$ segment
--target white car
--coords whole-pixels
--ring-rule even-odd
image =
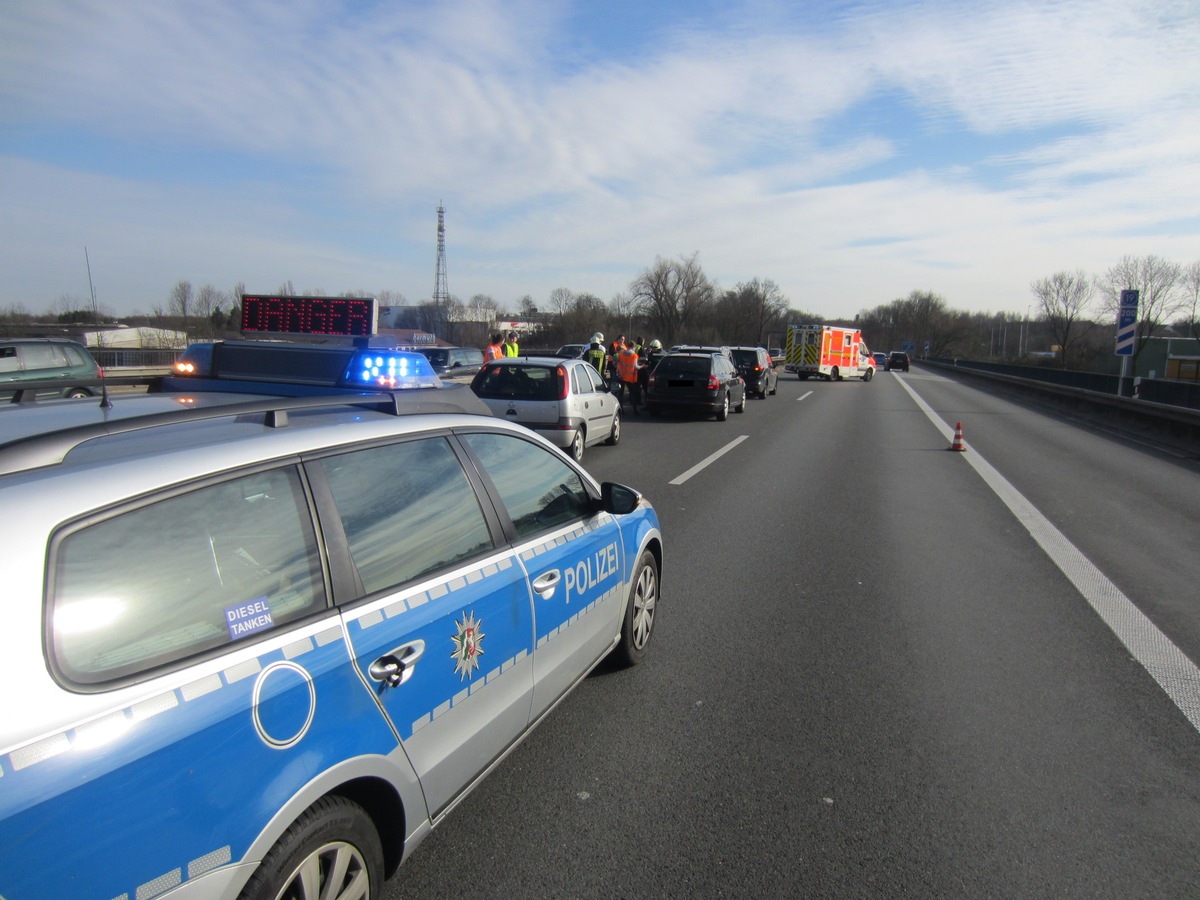
[[[614,447],[620,441],[621,401],[610,392],[595,369],[584,360],[552,357],[515,357],[489,361],[475,377],[470,387],[496,417],[530,428],[570,454],[577,461],[581,459],[585,448],[602,442]]]

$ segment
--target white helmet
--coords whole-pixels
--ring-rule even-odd
[[[660,340],[656,339],[651,341],[650,346],[651,349],[661,349],[662,345]]]
[[[603,333],[597,332],[592,336],[591,341],[593,343],[604,343],[604,337]]]

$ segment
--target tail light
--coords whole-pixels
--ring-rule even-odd
[[[712,391],[716,391],[720,389],[720,382],[718,378],[715,374],[709,374],[707,385],[707,390]]]
[[[563,400],[567,399],[569,391],[569,374],[565,366],[556,367],[560,385],[558,399]]]

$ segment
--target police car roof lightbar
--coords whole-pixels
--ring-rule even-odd
[[[227,341],[189,346],[175,363],[174,374],[164,379],[162,390],[213,390],[246,391],[253,384],[270,384],[275,393],[312,393],[314,388],[356,391],[386,391],[419,388],[439,388],[443,385],[425,356],[417,352],[375,347],[300,344],[285,342]]]

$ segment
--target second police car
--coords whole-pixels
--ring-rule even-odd
[[[373,347],[304,347],[234,342],[198,347],[180,360],[190,375],[167,379],[159,392],[88,401],[11,404],[0,411],[0,553],[7,585],[0,641],[0,896],[96,898],[375,897],[400,862],[572,687],[606,656],[633,665],[647,652],[659,597],[664,545],[655,509],[632,488],[596,482],[572,460],[526,429],[494,419],[466,387],[441,386],[422,356]],[[270,297],[288,309],[316,302]]]

